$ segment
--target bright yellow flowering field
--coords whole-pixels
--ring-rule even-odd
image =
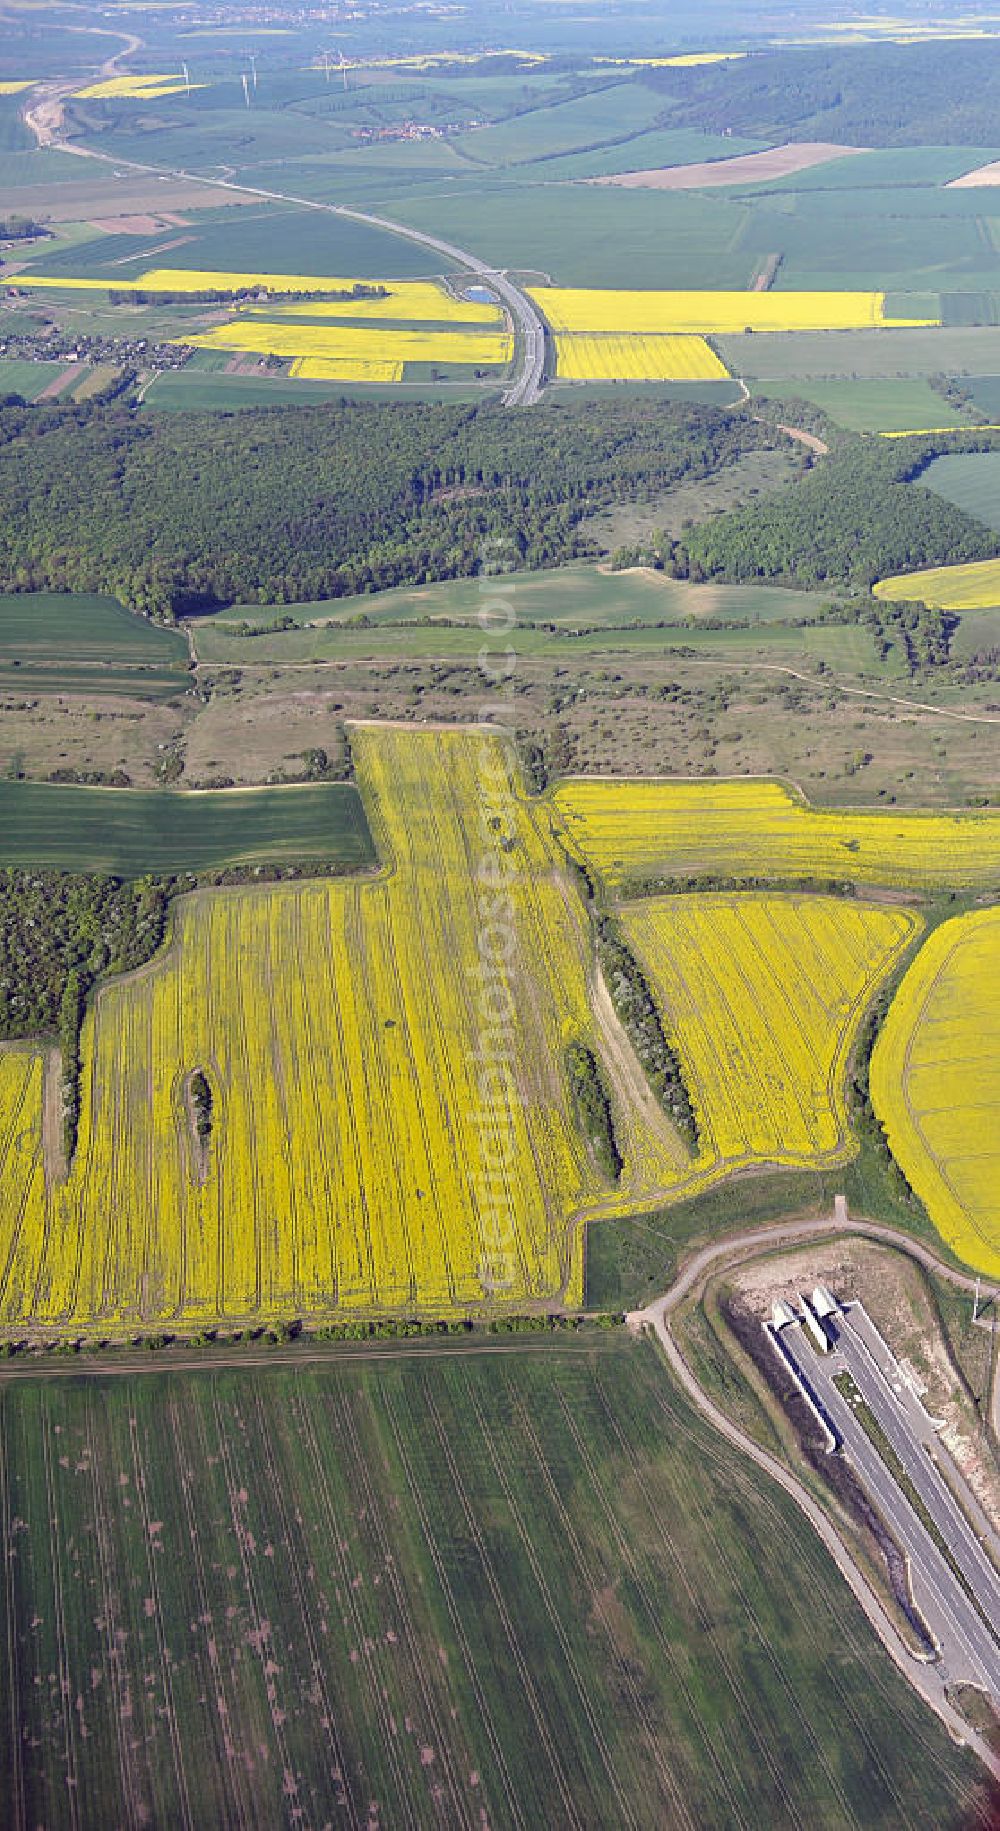
[[[362,728],[354,733],[357,770],[389,870],[379,879],[200,893],[178,907],[173,947],[136,976],[107,983],[84,1027],[81,1135],[70,1180],[45,1190],[39,1152],[40,1066],[25,1051],[0,1051],[0,1323],[188,1319],[387,1309],[446,1311],[485,1300],[581,1299],[582,1238],[568,1229],[572,1214],[617,1202],[634,1207],[684,1178],[684,1152],[670,1130],[623,1112],[624,1179],[612,1190],[592,1162],[568,1100],[562,1051],[574,1037],[601,1048],[588,999],[590,935],[583,903],[557,872],[545,818],[517,799],[507,750],[494,738]],[[204,1177],[195,1158],[184,1100],[185,1078],[200,1066],[211,1080],[214,1130]]]
[[[905,977],[881,1031],[872,1059],[871,1086],[876,1113],[885,1127],[893,1154],[948,1245],[965,1261],[993,1277],[1000,1276],[1000,1040],[1000,909],[992,908],[959,917],[934,931]]]
[[[455,298],[442,287],[432,282],[393,282],[384,282],[388,289],[385,297],[337,300],[277,302],[267,308],[273,317],[290,316],[301,318],[360,319],[365,321],[390,320],[407,320],[474,325],[502,325],[503,312],[499,305]],[[341,289],[338,282],[328,281],[327,289]],[[353,283],[343,282],[343,290]]]
[[[814,809],[779,783],[762,779],[703,781],[675,780],[605,780],[578,778],[560,784],[550,803],[562,821],[566,838],[612,887],[662,874],[754,875],[783,880],[805,878],[900,886],[962,888],[996,884],[1000,875],[1000,813],[885,813]]]
[[[43,1161],[41,1055],[24,1048],[0,1049],[0,1328],[215,1322],[300,1314],[453,1313],[488,1302],[581,1301],[583,1221],[638,1212],[692,1193],[746,1162],[829,1162],[847,1154],[841,1078],[862,1004],[917,928],[910,913],[809,896],[670,896],[621,909],[621,920],[648,972],[691,1082],[703,1126],[703,1148],[693,1161],[653,1101],[598,979],[588,914],[551,834],[553,803],[523,800],[506,746],[489,734],[363,726],[353,732],[357,773],[385,866],[378,877],[199,892],[175,906],[172,944],[140,973],[105,984],[83,1026],[80,1139],[68,1179]],[[602,1062],[625,1168],[612,1186],[592,1158],[569,1099],[563,1055],[569,1041],[582,1041]],[[207,1074],[213,1093],[213,1135],[203,1157],[191,1129],[185,1089],[195,1068]]]
[[[456,299],[434,282],[360,281],[351,277],[152,268],[139,277],[104,279],[47,276],[28,271],[17,275],[18,287],[67,288],[73,290],[143,290],[191,293],[214,291],[315,294],[334,291],[347,293],[358,284],[383,284],[389,289],[385,298],[275,302],[272,314],[370,320],[409,320],[474,325],[495,325],[503,322],[502,308],[483,302]]]
[[[556,340],[558,378],[568,380],[727,380],[729,372],[702,336],[641,335],[559,335]]]
[[[245,315],[207,332],[172,341],[199,348],[322,359],[331,363],[353,361],[450,363],[483,367],[502,366],[511,360],[514,339],[506,333],[464,331],[398,330],[379,326],[316,324],[264,320]]]
[[[19,80],[6,80],[0,81],[0,96],[11,95],[20,93],[34,86],[34,79],[23,79]]]
[[[921,927],[920,919],[908,911],[853,905],[832,897],[737,895],[687,895],[646,900],[625,907],[619,921],[680,1044],[705,1158],[732,1168],[761,1160],[783,1165],[838,1161],[855,1153],[848,1134],[843,1085],[845,1062],[864,1010],[879,983]]]
[[[873,587],[874,595],[888,601],[921,601],[931,606],[947,610],[961,611],[1000,605],[1000,558],[927,569],[885,577]]]
[[[884,292],[848,292],[646,291],[542,287],[529,290],[555,334],[738,334],[749,328],[758,331],[829,330],[937,324],[940,319],[887,319]]]
[[[75,92],[76,99],[146,99],[164,96],[206,86],[202,84],[187,84],[182,73],[123,75],[96,82]]]
[[[299,357],[292,362],[290,373],[291,378],[380,383],[395,383],[402,379],[404,363],[388,360],[353,358],[328,359],[312,357]]]

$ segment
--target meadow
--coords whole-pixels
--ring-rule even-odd
[[[27,781],[0,780],[0,815],[4,863],[21,866],[52,865],[67,870],[105,870],[130,878],[148,873],[201,872],[236,867],[313,861],[359,868],[372,862],[374,853],[362,804],[353,786],[338,784],[195,792],[67,786]],[[129,692],[141,691],[141,682],[126,685]],[[101,684],[90,681],[90,690],[97,693]]]
[[[67,1796],[83,1824],[330,1823],[538,1826],[557,1808],[566,1825],[595,1824],[610,1808],[623,1826],[764,1821],[782,1831],[802,1821],[910,1825],[917,1831],[985,1831],[987,1809],[974,1759],[952,1743],[888,1659],[797,1508],[703,1425],[651,1346],[593,1333],[565,1342],[519,1340],[516,1352],[418,1351],[308,1366],[6,1381],[0,1394],[0,1544],[4,1569],[0,1718],[19,1730],[0,1739],[0,1779],[10,1831],[68,1823]]]
[[[830,600],[829,594],[800,592],[773,586],[696,585],[648,570],[610,572],[591,565],[569,565],[546,570],[520,572],[505,579],[505,592],[516,601],[518,625],[545,624],[580,628],[621,626],[713,618],[755,623],[813,616]],[[373,625],[430,618],[475,622],[485,598],[481,579],[450,580],[345,598],[291,606],[290,612],[297,620],[345,626],[360,618]],[[234,605],[208,616],[201,616],[190,626],[198,648],[211,628],[221,630],[244,620],[255,626],[262,614],[260,605]]]
[[[831,625],[801,629],[774,616],[740,629],[700,628],[696,622],[658,628],[659,619],[643,627],[576,631],[518,624],[505,639],[505,650],[519,658],[558,659],[566,663],[605,654],[610,661],[645,656],[655,660],[682,655],[745,666],[770,663],[814,669],[819,660],[845,674],[858,675],[888,671],[880,668],[870,631],[861,625]],[[195,632],[198,657],[204,663],[246,667],[328,661],[477,661],[483,647],[483,631],[476,622],[460,627],[431,623],[388,628],[383,624],[359,628],[335,621],[248,638],[229,632],[225,620],[214,620]],[[670,602],[665,597],[661,616],[670,617]],[[785,613],[796,614],[794,601]],[[676,604],[684,615],[685,599]]]
[[[944,924],[933,933],[902,982],[877,1041],[871,1071],[872,1099],[895,1158],[949,1247],[965,1262],[995,1278],[1000,1270],[1000,1161],[993,1120],[1000,1091],[1000,910],[979,910]]]
[[[996,886],[1000,863],[1000,815],[994,813],[928,814],[814,809],[777,781],[744,779],[712,783],[662,779],[619,782],[579,779],[560,782],[550,799],[567,843],[616,891],[636,880],[655,882],[658,876],[711,874],[726,877],[752,875],[777,881],[803,878],[919,889],[944,888],[961,891]]]

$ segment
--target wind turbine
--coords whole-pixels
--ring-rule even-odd
[[[191,87],[189,72],[187,64],[183,62],[182,68],[185,84],[186,93],[190,95]]]
[[[241,78],[246,108],[250,108],[250,98],[247,74],[242,72]]]
[[[252,78],[253,88],[256,93],[257,87],[257,77],[255,55],[251,53],[250,58],[252,70]]]

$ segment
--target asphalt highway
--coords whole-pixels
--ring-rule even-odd
[[[800,1325],[790,1324],[781,1331],[782,1341],[805,1383],[813,1390],[879,1513],[908,1558],[914,1599],[941,1651],[944,1673],[951,1682],[962,1679],[981,1684],[1000,1700],[1000,1587],[994,1568],[908,1422],[903,1406],[896,1405],[879,1370],[867,1362],[866,1351],[853,1339],[824,1358],[811,1347]],[[836,1375],[849,1372],[907,1474],[976,1600],[972,1599],[864,1429],[850,1403],[834,1383]]]

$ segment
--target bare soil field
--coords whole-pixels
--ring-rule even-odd
[[[18,211],[31,216],[43,215],[50,222],[75,222],[92,220],[99,216],[138,215],[151,214],[162,218],[164,212],[232,206],[236,208],[260,202],[253,197],[185,180],[156,180],[142,175],[115,178],[110,165],[105,171],[89,174],[82,182],[65,181],[49,184],[27,185],[17,188]]]
[[[819,142],[788,144],[728,159],[630,172],[599,177],[588,181],[595,184],[664,190],[682,190],[723,187],[783,178],[833,160],[865,152],[867,148]],[[956,182],[970,182],[968,178]]]
[[[190,227],[179,215],[159,213],[155,215],[147,212],[113,216],[95,217],[90,220],[90,226],[108,235],[126,234],[147,237],[169,227]]]
[[[1000,161],[993,161],[963,174],[947,183],[944,188],[968,188],[991,187],[1000,184]]]

